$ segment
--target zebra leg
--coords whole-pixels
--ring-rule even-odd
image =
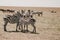
[[[36,33],[36,28],[34,24],[31,24],[34,29],[33,30],[34,33]]]
[[[19,31],[17,29],[19,25],[19,21],[16,26],[16,31]]]
[[[28,33],[28,25],[26,25],[26,30]]]
[[[19,29],[21,29],[20,25],[19,24]]]
[[[43,15],[42,11],[41,13],[41,17]]]
[[[21,32],[23,32],[23,25],[21,23]]]
[[[25,27],[26,25],[24,23],[24,33],[25,31]]]
[[[7,20],[4,25],[4,31],[8,31],[6,29],[6,27],[8,23]]]

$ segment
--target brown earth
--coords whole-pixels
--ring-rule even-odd
[[[40,11],[43,11],[43,16],[39,16],[39,17],[36,15],[34,15],[34,17],[36,20],[36,24],[35,25],[37,30],[37,34],[30,33],[28,32],[29,33],[16,32],[5,32],[4,29],[3,25],[4,23],[3,19],[3,15],[8,14],[13,14],[11,13],[4,13],[0,11],[0,40],[60,40],[60,8],[54,8],[50,7],[52,8],[48,7],[7,7],[3,6],[5,7],[1,6],[0,9],[2,8],[5,9],[10,9],[19,10],[23,9],[27,10],[28,9]],[[10,31],[14,31],[16,28],[16,24],[8,24],[7,26],[7,30]],[[32,31],[32,27],[33,26],[29,25],[29,30]],[[51,10],[55,10],[57,12],[55,13],[51,13]]]

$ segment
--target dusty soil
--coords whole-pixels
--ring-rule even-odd
[[[12,13],[4,13],[0,11],[0,40],[60,40],[60,8],[50,8],[36,7],[37,8],[31,7],[0,7],[0,8],[7,9],[16,9],[14,10],[26,9],[27,10],[28,9],[40,11],[43,11],[43,16],[40,16],[34,15],[34,17],[36,20],[36,24],[35,24],[37,31],[36,29],[37,33],[36,34],[28,32],[29,33],[16,32],[15,33],[16,28],[16,24],[9,24],[7,25],[7,29],[8,31],[12,31],[13,32],[5,32],[4,30],[3,23],[4,25],[3,16],[6,14],[14,14]],[[33,29],[31,25],[29,25],[29,30],[32,31],[32,29]],[[57,12],[55,13],[51,13],[51,10],[55,10]]]

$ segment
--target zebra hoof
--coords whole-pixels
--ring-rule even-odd
[[[8,30],[3,30],[6,31]]]
[[[23,32],[23,30],[20,31]]]
[[[17,29],[16,32],[19,32]]]
[[[29,30],[24,30],[27,32],[29,32]]]
[[[37,33],[35,32],[30,32],[35,34]]]

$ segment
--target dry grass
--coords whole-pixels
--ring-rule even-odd
[[[4,24],[3,19],[3,15],[7,14],[5,13],[0,12],[0,40],[60,40],[60,8],[24,8],[25,9],[37,10],[40,11],[38,10],[43,11],[43,16],[39,17],[36,15],[34,15],[34,17],[36,20],[36,22],[37,34],[29,33],[15,32],[6,32],[2,30],[4,30],[3,27],[4,29],[3,24]],[[15,28],[16,24],[8,24],[7,26],[7,30],[10,31],[15,30],[16,26]],[[57,11],[57,13],[51,13],[50,10],[52,10],[52,9]],[[32,31],[32,27],[33,26],[29,25],[29,30]],[[20,9],[24,9],[22,8],[12,8],[11,6],[11,9],[16,9],[16,10]],[[8,7],[0,7],[1,8],[7,9],[6,8]],[[10,8],[9,6],[8,8]],[[9,14],[9,13],[8,12],[8,14]]]

